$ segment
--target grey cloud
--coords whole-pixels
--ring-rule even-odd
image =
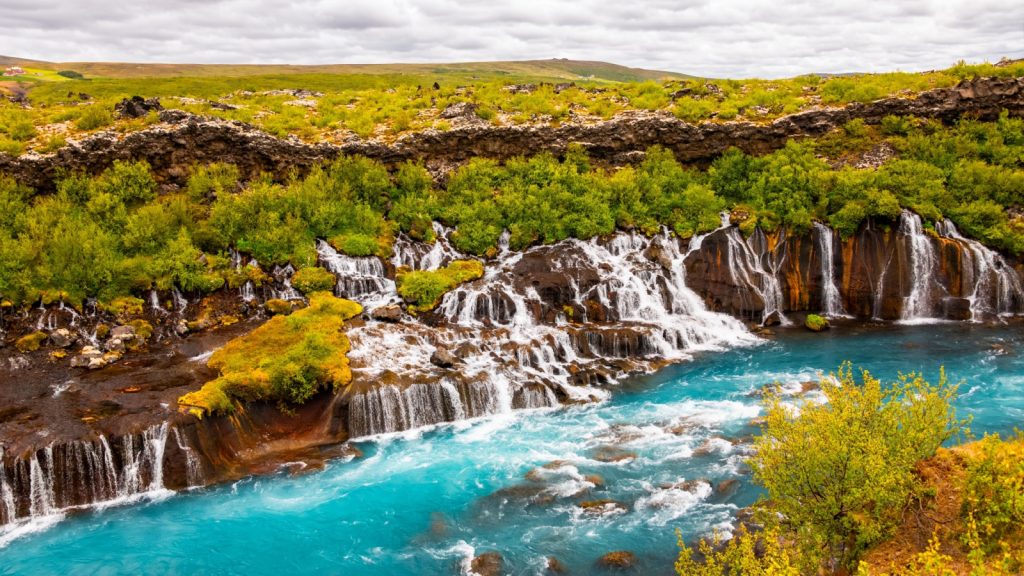
[[[470,61],[569,57],[722,77],[778,77],[810,72],[844,71],[921,70],[949,66],[960,58],[995,60],[1002,56],[1024,56],[1024,7],[1019,0],[819,1],[765,2],[761,0],[638,0],[629,3],[604,0],[520,0],[499,5],[482,0],[137,0],[129,4],[113,0],[50,1],[40,0],[4,0],[0,50],[1,54],[60,61],[90,60],[249,63],[342,63]]]

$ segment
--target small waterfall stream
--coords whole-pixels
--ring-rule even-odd
[[[904,209],[900,218],[900,231],[907,239],[910,250],[910,294],[905,297],[901,315],[903,320],[919,320],[934,318],[934,306],[932,298],[935,271],[938,265],[938,260],[935,248],[930,238],[924,233],[922,220],[920,216]]]
[[[846,316],[840,292],[835,279],[836,273],[834,245],[833,241],[835,232],[827,226],[819,222],[814,222],[814,228],[819,256],[822,290],[822,312],[829,317],[837,317]]]
[[[1018,274],[999,254],[976,241],[962,236],[950,220],[945,219],[936,224],[936,230],[941,237],[954,240],[966,248],[962,253],[964,260],[962,275],[963,292],[970,302],[971,320],[980,321],[988,317],[1016,314],[1024,303],[1024,289]]]

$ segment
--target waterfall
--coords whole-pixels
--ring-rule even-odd
[[[412,240],[405,234],[399,234],[393,246],[393,255],[391,261],[395,268],[404,267],[417,270],[435,270],[446,265],[455,260],[465,258],[465,256],[452,247],[449,238],[452,230],[434,221],[433,226],[435,241],[430,244],[416,242]]]
[[[963,237],[949,219],[936,223],[936,230],[941,237],[951,239],[964,246],[962,272],[963,292],[970,303],[972,321],[980,321],[987,317],[998,315],[1012,315],[1019,312],[1024,301],[1024,291],[1019,275],[999,254],[977,241]]]
[[[915,320],[932,318],[934,309],[931,296],[934,279],[934,271],[938,265],[938,260],[936,251],[929,237],[924,233],[921,216],[909,211],[905,210],[901,214],[899,231],[907,238],[910,248],[910,279],[911,289],[910,293],[904,300],[901,316],[903,320]]]
[[[248,280],[240,289],[240,296],[243,301],[247,303],[254,301],[256,299],[255,290],[255,286],[252,280]]]
[[[164,454],[170,425],[166,422],[146,429],[140,434],[123,435],[116,450],[103,434],[93,440],[83,440],[65,444],[51,445],[15,462],[8,480],[8,469],[3,462],[3,452],[0,448],[0,520],[8,524],[26,518],[37,518],[57,515],[68,509],[102,503],[117,503],[143,495],[155,495],[165,493],[163,471]]]
[[[179,449],[184,455],[186,459],[186,481],[188,488],[202,486],[204,482],[204,476],[200,462],[192,448],[181,434],[177,428],[173,428],[176,444]]]
[[[0,525],[13,521],[16,516],[16,506],[14,493],[7,478],[7,472],[4,460],[4,448],[0,445],[0,504],[2,504],[0,519]]]
[[[789,324],[783,313],[783,298],[778,272],[785,260],[785,256],[777,261],[767,246],[767,240],[759,229],[747,240],[743,239],[738,228],[729,226],[723,228],[727,244],[727,268],[734,284],[748,286],[759,296],[763,303],[762,323],[768,320],[775,313],[782,324]]]
[[[690,357],[694,351],[720,349],[757,341],[736,318],[708,311],[701,298],[686,285],[684,259],[678,239],[666,231],[652,238],[630,232],[585,241],[572,239],[519,252],[502,249],[486,266],[483,278],[459,286],[445,295],[433,314],[445,321],[437,323],[405,322],[398,324],[367,323],[349,330],[353,350],[349,354],[357,388],[349,403],[350,436],[361,437],[522,409],[554,407],[562,403],[606,399],[607,391],[593,385],[610,382],[630,371],[643,371]],[[391,263],[406,266],[433,266],[436,262],[424,257],[433,250],[409,244],[399,249]],[[436,349],[446,349],[457,361],[450,370],[433,366],[431,358]]]
[[[178,314],[182,314],[188,307],[188,301],[175,286],[172,290],[172,295],[174,307],[175,310]]]
[[[816,233],[817,245],[820,256],[820,268],[822,288],[822,305],[824,314],[829,317],[837,317],[846,315],[839,289],[835,281],[835,270],[833,237],[834,233],[832,229],[822,223],[814,222],[814,226]]]
[[[365,257],[354,257],[339,253],[328,243],[322,240],[317,240],[317,250],[320,261],[325,268],[337,276],[335,292],[337,296],[359,301],[367,310],[397,301],[395,282],[387,277],[385,268],[381,259],[375,256]]]

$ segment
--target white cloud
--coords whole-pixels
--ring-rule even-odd
[[[813,1],[766,2],[757,0],[638,0],[630,3],[601,0],[520,0],[499,6],[484,0],[210,0],[137,0],[129,4],[113,0],[51,2],[36,0],[4,0],[0,54],[58,61],[104,60],[112,61],[226,63],[348,63],[427,62],[567,58],[609,61],[627,65],[725,77],[779,77],[811,72],[918,70],[948,66],[962,58],[972,61],[1024,56],[1024,5],[1019,0]]]

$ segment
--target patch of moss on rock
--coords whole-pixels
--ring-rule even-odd
[[[42,343],[46,340],[48,336],[45,332],[37,331],[19,338],[15,343],[16,348],[21,352],[25,353],[35,351],[39,349]]]
[[[314,292],[329,291],[333,290],[337,281],[335,276],[326,270],[318,267],[309,267],[298,270],[292,277],[291,282],[292,286],[304,294],[309,294]]]
[[[462,283],[477,279],[483,276],[483,264],[476,260],[458,260],[453,262],[446,267],[431,271],[400,271],[396,277],[398,294],[409,304],[410,311],[417,312],[429,311],[438,305],[445,294]]]
[[[326,291],[310,294],[310,306],[287,316],[276,316],[250,333],[231,341],[212,355],[207,365],[220,371],[220,377],[207,383],[199,390],[182,396],[178,401],[180,409],[201,417],[206,414],[233,411],[234,401],[274,401],[283,407],[302,404],[325,386],[342,387],[352,381],[347,355],[351,344],[342,330],[345,321],[363,312],[359,303],[337,298]]]
[[[137,319],[128,323],[133,328],[138,339],[143,340],[148,340],[152,337],[154,330],[152,325],[147,321],[143,319]]]
[[[292,307],[290,303],[284,300],[278,299],[270,299],[265,302],[264,306],[267,311],[273,315],[286,315],[292,313]]]
[[[830,325],[827,319],[819,315],[813,314],[809,314],[806,318],[805,323],[805,327],[810,330],[816,332],[820,332],[829,329]]]
[[[114,299],[109,302],[101,302],[98,307],[103,311],[119,317],[128,317],[142,315],[144,303],[142,299],[129,296]]]

